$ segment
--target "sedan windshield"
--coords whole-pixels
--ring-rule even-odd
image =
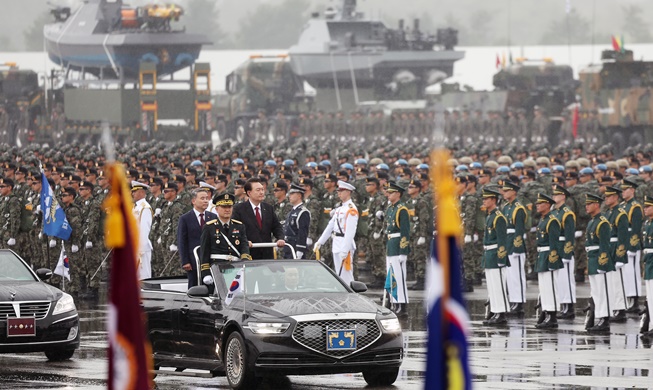
[[[237,264],[220,264],[220,271],[225,281],[227,287],[236,288],[233,282],[237,275],[241,275],[238,280],[246,295],[257,295],[301,292],[299,293],[327,292],[342,293],[347,291],[343,284],[320,263],[316,261],[305,262],[299,261],[288,261],[256,262],[255,261]]]
[[[35,279],[32,273],[18,257],[10,252],[0,252],[0,281],[34,281]]]

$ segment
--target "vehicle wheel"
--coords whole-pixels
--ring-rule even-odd
[[[363,375],[366,382],[371,386],[389,386],[393,384],[396,380],[399,372],[399,367],[388,370],[375,370],[363,371]]]
[[[245,122],[242,120],[238,120],[236,124],[235,137],[237,142],[241,144],[245,143],[247,138],[247,130]]]
[[[70,359],[73,355],[75,351],[74,349],[66,349],[62,350],[55,350],[45,351],[45,354],[49,361],[61,361]]]
[[[232,388],[237,390],[242,389],[251,389],[256,387],[256,378],[253,371],[250,370],[247,365],[247,355],[245,343],[239,332],[232,332],[227,340],[224,359],[225,365],[225,373],[229,383]]]

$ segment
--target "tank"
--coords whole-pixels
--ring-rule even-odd
[[[140,62],[148,62],[156,64],[158,75],[162,76],[170,74],[192,65],[198,58],[202,45],[212,43],[206,36],[199,34],[189,34],[182,30],[174,29],[171,23],[179,20],[184,10],[175,5],[150,5],[134,8],[124,6],[122,0],[86,0],[73,14],[68,7],[61,7],[51,10],[56,22],[44,26],[45,47],[50,59],[68,70],[74,70],[92,74],[100,78],[110,78],[133,79],[138,76]]]
[[[292,66],[296,74],[306,79],[318,92],[318,100],[322,89],[333,89],[337,95],[337,110],[351,106],[346,98],[354,96],[353,106],[364,100],[403,100],[423,98],[426,87],[452,75],[454,63],[464,57],[464,52],[454,50],[457,40],[457,31],[452,29],[441,29],[434,35],[421,31],[418,18],[413,23],[412,28],[407,28],[401,20],[397,29],[388,28],[382,21],[368,18],[356,10],[356,0],[342,0],[339,7],[327,9],[322,15],[315,13],[305,26],[296,45],[289,49]]]
[[[647,142],[653,142],[653,101],[651,97],[653,85],[653,61],[635,61],[631,50],[619,51],[607,50],[602,52],[602,63],[591,65],[578,73],[583,87],[580,89],[581,101],[585,119],[601,130],[603,143],[611,142],[618,152],[629,146]]]

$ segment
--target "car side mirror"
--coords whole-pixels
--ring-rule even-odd
[[[365,283],[358,281],[351,281],[350,284],[350,286],[354,292],[358,293],[362,293],[367,291],[367,287]]]
[[[40,280],[44,281],[50,279],[52,276],[53,275],[51,269],[41,268],[37,270],[36,271],[37,276]]]
[[[204,298],[209,297],[209,288],[205,285],[201,285],[197,286],[194,286],[188,289],[187,294],[189,297],[196,298]]]

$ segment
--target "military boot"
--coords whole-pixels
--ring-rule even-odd
[[[545,312],[546,314],[545,319],[543,322],[536,325],[536,328],[541,329],[553,329],[558,327],[556,312]]]
[[[636,297],[628,297],[627,300],[627,306],[626,313],[639,313],[640,309],[638,303],[638,296],[634,296]]]
[[[608,318],[604,317],[600,319],[599,323],[592,327],[586,330],[589,332],[592,333],[602,333],[609,332],[610,330],[610,323],[609,325],[610,319]]]
[[[574,319],[575,317],[575,312],[574,305],[573,303],[569,303],[567,304],[563,304],[564,309],[559,313],[558,314],[557,318],[562,319]]]
[[[590,301],[588,306],[582,311],[586,314],[585,323],[584,325],[586,330],[588,330],[593,327],[595,326],[595,319],[594,304],[592,299],[590,297]]]
[[[609,319],[610,322],[621,323],[626,322],[627,318],[625,312],[625,310],[618,310],[614,311],[614,316]]]
[[[523,303],[515,303],[511,306],[509,314],[513,315],[520,316],[524,314]]]
[[[640,324],[640,334],[644,334],[649,332],[650,316],[649,318],[648,305],[647,308],[643,310],[641,310],[639,314],[641,315]]]
[[[502,325],[507,323],[507,321],[505,313],[497,313],[488,321],[488,325],[495,326]]]

